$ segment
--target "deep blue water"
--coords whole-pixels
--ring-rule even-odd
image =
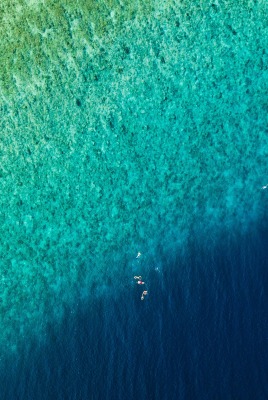
[[[115,275],[109,294],[97,297],[91,302],[77,304],[76,309],[66,310],[66,316],[59,330],[51,326],[44,344],[30,343],[22,349],[19,359],[7,361],[1,375],[1,398],[9,400],[48,399],[115,399],[220,399],[227,400],[268,399],[268,262],[267,257],[268,231],[260,226],[245,236],[223,235],[221,242],[215,243],[210,237],[206,241],[190,240],[184,253],[165,257],[159,248],[159,264],[147,270],[144,276],[149,294],[144,301],[140,300],[141,288],[133,283],[131,273],[128,281]]]

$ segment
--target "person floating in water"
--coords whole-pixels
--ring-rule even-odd
[[[138,252],[136,258],[140,258],[141,254],[142,253]]]
[[[141,300],[144,300],[144,296],[145,296],[149,293],[147,291],[143,291],[141,298]]]
[[[138,279],[137,284],[142,285],[146,283],[140,280],[139,281]]]
[[[263,190],[268,188],[268,184],[262,187]]]

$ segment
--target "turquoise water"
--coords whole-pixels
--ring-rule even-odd
[[[151,268],[160,256],[184,250],[191,234],[217,241],[223,231],[235,236],[237,232],[246,232],[266,216],[267,194],[261,187],[267,183],[267,163],[268,145],[267,116],[268,62],[267,1],[171,2],[146,2],[84,1],[55,4],[51,1],[10,2],[5,0],[1,6],[1,51],[4,55],[1,65],[1,135],[0,142],[1,234],[0,341],[3,352],[17,351],[30,336],[39,338],[46,334],[47,324],[59,324],[65,311],[79,300],[114,293],[113,276],[129,279],[136,273],[135,258],[138,251],[142,253],[144,268]]]

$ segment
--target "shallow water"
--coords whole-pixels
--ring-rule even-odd
[[[208,398],[243,399],[255,392],[262,399],[265,394],[265,351],[258,355],[267,343],[261,332],[265,325],[266,277],[264,251],[266,245],[267,191],[260,188],[267,183],[267,155],[268,151],[267,118],[268,60],[267,1],[178,2],[108,2],[80,1],[55,4],[52,0],[23,2],[3,0],[0,51],[4,55],[1,68],[0,207],[1,234],[0,239],[0,336],[1,358],[5,371],[3,385],[6,398],[55,398],[55,392],[59,398],[121,398],[147,395],[152,398]],[[143,303],[132,279],[135,274],[145,274],[149,293]],[[142,254],[141,259],[134,258],[139,250]]]

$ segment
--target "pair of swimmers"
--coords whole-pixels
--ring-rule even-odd
[[[146,283],[142,281],[142,277],[140,276],[134,276],[134,279],[137,280],[137,284],[140,284],[141,285]]]
[[[137,284],[142,285],[146,283],[142,281],[142,277],[140,276],[134,276],[134,279],[137,280]],[[145,296],[149,293],[146,291],[147,290],[143,291],[141,298],[141,300],[144,300],[144,296]]]

